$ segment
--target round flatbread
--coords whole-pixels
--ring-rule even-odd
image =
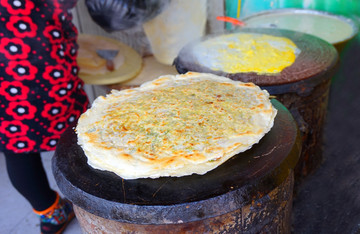
[[[95,100],[91,108],[80,117],[76,130],[78,137],[78,143],[84,151],[88,159],[88,164],[97,169],[111,171],[125,179],[148,178],[156,178],[164,176],[184,176],[194,174],[203,174],[217,167],[233,156],[248,149],[262,138],[272,127],[277,110],[271,104],[268,93],[252,83],[245,83],[210,74],[189,72],[183,75],[167,75],[146,83],[138,88],[124,90],[120,91],[114,90],[105,97],[100,97]]]

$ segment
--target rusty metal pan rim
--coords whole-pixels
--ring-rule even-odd
[[[265,89],[266,90],[272,95],[279,95],[287,93],[295,93],[300,96],[305,97],[309,95],[313,92],[313,89],[323,82],[331,82],[331,80],[340,65],[340,61],[336,59],[336,63],[329,70],[325,70],[318,74],[312,77],[305,80],[301,80],[291,83],[286,83],[277,85],[261,86],[260,87],[261,89]],[[328,73],[328,74],[324,79],[324,74]]]
[[[333,44],[338,44],[349,40],[355,37],[359,31],[359,26],[355,21],[350,18],[340,15],[335,14],[325,11],[315,10],[311,9],[291,8],[279,8],[281,9],[264,10],[241,19],[245,22],[253,18],[260,16],[272,15],[278,13],[286,13],[303,14],[307,14],[320,15],[338,19],[348,24],[352,27],[353,31],[349,38],[345,38],[344,40],[334,42]]]
[[[97,197],[89,193],[84,192],[66,180],[62,174],[57,174],[55,177],[57,181],[63,181],[60,183],[68,183],[68,186],[78,191],[79,196],[81,193],[81,198],[72,195],[67,192],[62,191],[66,198],[72,202],[75,205],[90,213],[103,218],[115,221],[129,223],[147,225],[177,224],[193,222],[215,217],[230,213],[250,204],[245,202],[242,198],[244,195],[241,190],[235,190],[221,196],[207,199],[200,202],[192,202],[170,205],[143,205],[125,204],[112,201]],[[251,201],[260,203],[264,200],[269,200],[267,195]],[[288,176],[293,176],[293,174],[288,174]],[[229,200],[235,200],[230,203]],[[233,198],[239,198],[236,200]]]

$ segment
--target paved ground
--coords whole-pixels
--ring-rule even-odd
[[[36,234],[40,233],[39,219],[32,211],[30,204],[14,189],[10,183],[6,170],[5,162],[5,158],[0,152],[0,234]],[[44,165],[46,171],[48,176],[51,187],[58,191],[59,191],[54,178],[52,174],[51,165],[51,158],[54,152],[50,152],[42,154],[42,158]],[[69,225],[63,234],[81,234],[81,229],[78,222],[75,218]]]
[[[321,167],[305,181],[295,199],[293,210],[293,229],[294,233],[314,233],[318,234],[322,233],[326,234],[337,233],[341,234],[346,233],[360,233],[360,125],[360,33],[357,38],[351,41],[341,54],[341,65],[333,83],[331,89],[328,114],[325,128],[324,157],[324,161]]]

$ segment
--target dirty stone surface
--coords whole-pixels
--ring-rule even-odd
[[[321,166],[301,184],[294,199],[293,210],[293,219],[292,232],[296,234],[309,233],[325,234],[338,233],[346,233],[355,234],[360,233],[360,116],[360,33],[357,37],[350,41],[340,55],[340,66],[338,71],[333,80],[330,93],[328,112],[325,127],[325,137],[323,146],[324,160]]]

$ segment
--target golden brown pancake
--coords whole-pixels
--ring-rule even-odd
[[[148,82],[137,88],[119,91],[114,90],[105,97],[100,97],[95,100],[91,108],[80,117],[76,130],[78,137],[78,143],[84,151],[88,159],[88,164],[97,169],[111,171],[125,179],[148,178],[156,178],[164,176],[184,176],[194,174],[203,174],[217,167],[233,156],[250,148],[260,140],[272,127],[277,110],[271,104],[268,93],[252,83],[245,83],[218,76],[211,74],[189,72],[183,75],[172,75],[162,76],[155,80]]]

